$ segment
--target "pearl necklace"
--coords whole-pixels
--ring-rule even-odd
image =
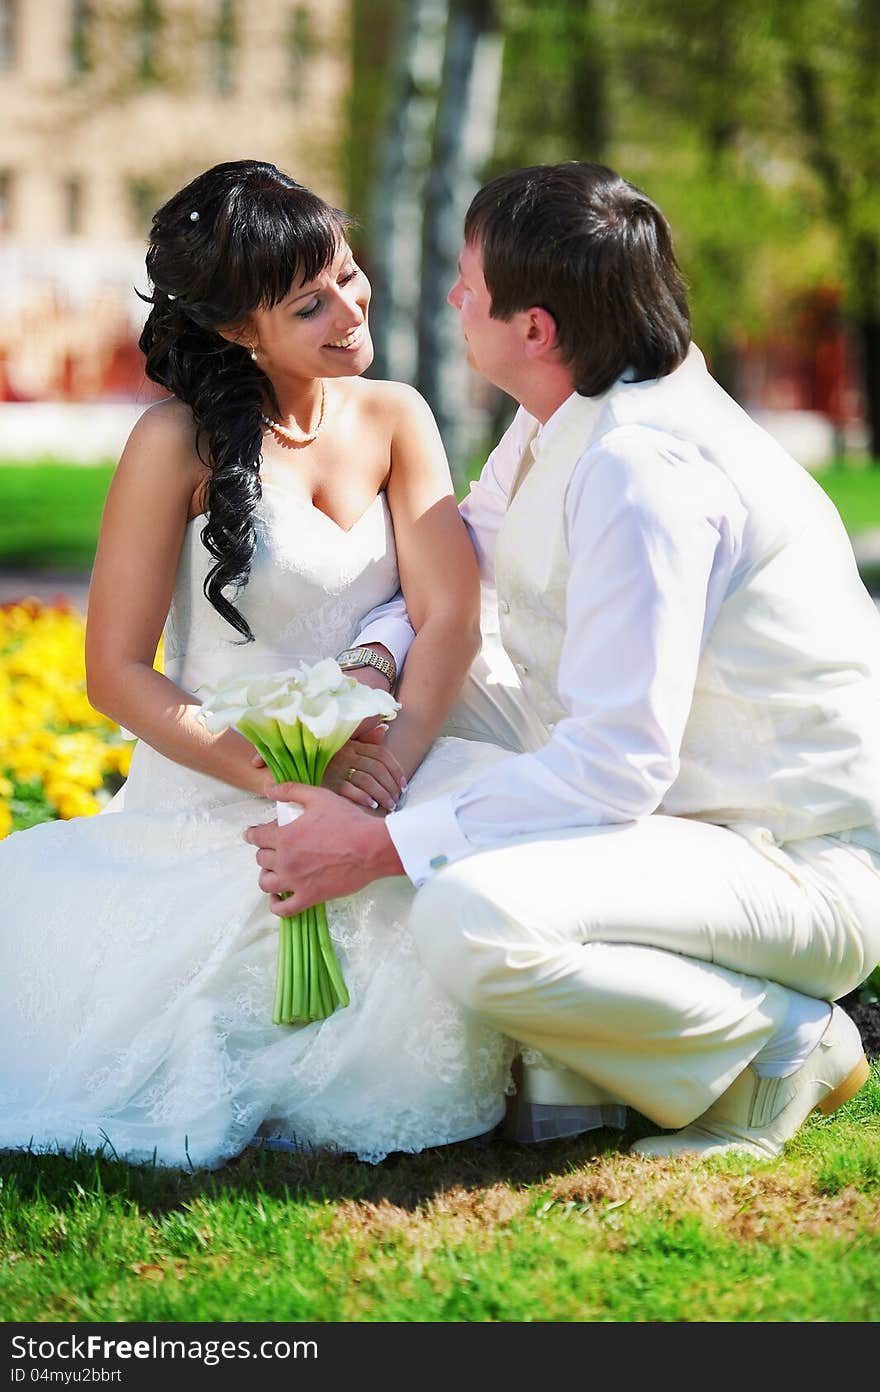
[[[306,445],[314,441],[322,429],[324,421],[326,400],[326,389],[323,379],[321,385],[321,402],[318,420],[313,431],[304,435],[297,435],[285,426],[264,414],[260,414],[263,422],[278,436],[286,442],[297,445]]]

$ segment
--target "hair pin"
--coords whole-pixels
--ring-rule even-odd
[[[169,300],[173,301],[177,299],[176,295],[170,292],[166,292],[166,295]]]
[[[193,210],[190,214],[190,221],[195,222],[199,221],[200,215],[197,210]]]

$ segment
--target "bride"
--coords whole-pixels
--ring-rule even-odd
[[[212,736],[196,716],[206,687],[235,671],[272,671],[338,654],[357,640],[363,617],[401,587],[416,631],[396,694],[403,708],[389,731],[361,730],[332,762],[324,784],[382,815],[399,801],[434,797],[506,753],[492,745],[438,736],[479,644],[479,588],[475,558],[458,512],[437,427],[421,396],[405,385],[362,378],[373,357],[368,325],[370,287],[347,245],[345,216],[269,164],[236,160],[201,174],[157,211],[147,257],[152,307],[141,338],[147,373],[170,397],[144,411],[125,446],[108,495],[90,590],[86,651],[89,699],[138,739],[124,795],[99,816],[40,825],[0,843],[0,1147],[70,1150],[103,1146],[130,1161],[215,1168],[259,1136],[276,1145],[335,1147],[371,1161],[484,1133],[503,1116],[514,1044],[454,1005],[423,971],[405,924],[413,892],[406,878],[389,879],[327,907],[331,931],[352,1001],[326,1020],[293,1028],[271,1024],[278,928],[241,833],[268,815],[271,776],[235,730]],[[388,687],[396,677],[395,654],[374,644],[356,678]],[[152,666],[164,628],[165,674]]]

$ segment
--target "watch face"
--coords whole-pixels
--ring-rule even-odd
[[[392,685],[396,678],[396,672],[393,663],[382,658],[369,647],[360,647],[353,649],[346,650],[338,655],[337,660],[342,670],[359,667],[369,666],[384,674]]]

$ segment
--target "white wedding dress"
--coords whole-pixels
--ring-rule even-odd
[[[273,805],[177,765],[138,742],[126,787],[100,815],[40,825],[0,841],[0,1148],[71,1149],[100,1147],[130,1161],[215,1168],[261,1136],[271,1144],[337,1148],[368,1160],[472,1137],[491,1129],[503,1116],[514,1044],[453,1003],[422,969],[406,925],[414,890],[405,878],[386,879],[328,907],[329,925],[352,1001],[325,1021],[292,1028],[271,1024],[278,926],[258,885],[254,850],[241,839],[246,826],[272,818]],[[201,587],[211,561],[200,540],[202,518],[187,527],[165,638],[165,670],[192,693],[234,670],[275,670],[333,655],[354,640],[361,617],[398,588],[393,532],[383,493],[347,533],[316,508],[267,483],[256,515],[257,545],[249,582],[238,600],[257,640],[245,645],[206,601]],[[438,742],[410,783],[408,804],[447,791],[506,753],[488,744],[447,737]]]

